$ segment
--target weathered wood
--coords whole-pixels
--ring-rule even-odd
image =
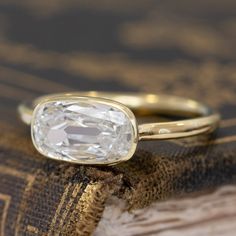
[[[102,215],[108,199],[116,196],[116,202],[121,208],[117,215],[123,210],[123,202],[132,211],[139,215],[150,214],[154,211],[153,218],[163,219],[177,217],[180,221],[165,222],[148,226],[158,230],[162,227],[174,227],[175,224],[187,227],[158,232],[163,235],[182,232],[190,235],[203,230],[213,229],[220,234],[221,227],[225,233],[230,233],[234,228],[235,215],[228,212],[234,211],[236,172],[236,84],[235,42],[236,37],[234,12],[236,8],[236,1],[217,2],[212,0],[196,1],[156,1],[139,0],[134,2],[125,0],[70,1],[64,0],[19,1],[12,0],[0,2],[0,169],[0,236],[49,235],[90,235],[96,227]],[[21,123],[17,116],[16,108],[19,102],[47,93],[68,91],[70,90],[143,91],[157,93],[165,93],[193,98],[205,102],[221,112],[223,121],[217,133],[210,137],[205,135],[192,138],[162,142],[147,142],[140,144],[134,158],[126,163],[111,167],[101,168],[73,165],[48,160],[35,151],[31,142],[29,129]],[[129,230],[139,230],[138,226],[131,226],[131,220],[137,220],[132,214],[125,212],[117,220],[127,219]],[[182,197],[188,194],[194,194],[200,191],[199,197]],[[116,225],[119,230],[126,230],[126,225]],[[104,217],[114,207],[106,208]],[[113,214],[110,224],[115,224]],[[104,232],[100,226],[97,232]],[[175,212],[174,208],[181,209]]]
[[[213,192],[196,196],[161,202],[155,203],[144,209],[131,211],[127,211],[127,206],[125,202],[116,198],[113,198],[109,200],[106,206],[101,220],[93,236],[145,236],[157,235],[163,236],[184,235],[193,236],[206,235],[213,236],[217,235],[222,236],[231,236],[235,235],[236,229],[236,186],[225,186]]]

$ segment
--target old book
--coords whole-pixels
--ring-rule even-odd
[[[236,194],[236,105],[235,26],[234,10],[236,6],[232,1],[221,3],[210,0],[204,1],[185,1],[181,4],[169,0],[162,3],[149,1],[138,1],[134,4],[126,1],[85,1],[54,1],[46,0],[36,4],[28,1],[15,1],[0,3],[0,63],[0,125],[1,129],[0,148],[0,236],[25,235],[157,235],[234,235],[235,230]],[[146,142],[140,143],[134,157],[128,162],[113,167],[90,167],[53,161],[43,157],[34,149],[31,141],[29,128],[22,124],[17,116],[17,105],[23,100],[29,100],[43,94],[74,90],[142,91],[156,93],[164,93],[188,97],[206,102],[222,114],[222,121],[219,130],[211,136],[203,135],[186,139]]]

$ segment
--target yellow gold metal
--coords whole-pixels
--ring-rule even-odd
[[[117,161],[103,161],[102,165],[113,165],[118,163],[121,162],[129,160],[133,155],[136,149],[138,141],[138,131],[137,122],[135,117],[133,113],[129,108],[122,104],[116,101],[100,97],[84,96],[80,96],[77,94],[55,94],[53,95],[47,96],[43,96],[35,100],[34,104],[35,108],[32,114],[32,110],[28,109],[28,115],[30,118],[30,123],[34,123],[36,108],[41,105],[48,102],[59,101],[63,100],[64,101],[68,100],[70,101],[74,99],[81,101],[93,102],[97,102],[115,107],[122,111],[125,115],[126,114],[130,121],[131,122],[134,135],[133,142],[128,154]],[[44,151],[43,153],[37,145],[36,144],[33,135],[33,127],[31,127],[31,133],[32,141],[34,145],[38,152],[45,156]],[[88,161],[79,160],[79,164],[88,164]],[[78,161],[71,160],[68,162],[77,163],[78,163]],[[21,105],[19,111],[25,110],[24,109]],[[52,158],[48,156],[47,156],[46,157]]]
[[[30,125],[33,118],[33,112],[35,107],[39,104],[44,102],[58,99],[75,98],[83,98],[89,100],[89,98],[97,98],[98,100],[108,104],[112,104],[116,106],[127,114],[136,130],[135,131],[135,139],[133,147],[131,151],[125,160],[130,159],[136,149],[137,141],[139,140],[172,139],[186,137],[214,131],[218,126],[220,119],[220,115],[212,110],[208,106],[193,100],[173,96],[149,94],[125,93],[97,92],[92,91],[90,92],[80,92],[60,94],[55,94],[43,96],[36,99],[29,104],[21,104],[18,108],[19,113],[23,122]],[[145,115],[158,114],[178,116],[186,116],[192,118],[176,121],[140,124],[137,126],[136,120],[132,113],[129,109],[140,115]]]

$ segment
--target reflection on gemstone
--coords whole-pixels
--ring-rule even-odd
[[[96,100],[89,101],[79,98],[77,99],[68,99],[60,101],[49,101],[39,105],[35,110],[32,125],[32,138],[37,149],[43,154],[52,158],[68,161],[80,162],[81,160],[85,161],[89,164],[97,164],[105,162],[110,163],[116,162],[129,155],[135,141],[135,130],[136,128],[126,113],[122,110],[119,107]]]

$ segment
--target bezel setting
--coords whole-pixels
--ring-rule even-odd
[[[133,113],[129,108],[122,104],[118,102],[104,98],[99,97],[78,96],[71,94],[63,94],[65,95],[47,97],[39,101],[35,101],[36,106],[35,107],[31,121],[31,135],[33,143],[38,152],[45,156],[55,160],[62,160],[68,162],[80,164],[99,165],[113,165],[128,160],[132,157],[135,152],[137,145],[139,137],[138,136],[138,128],[136,119]],[[80,102],[93,105],[94,103],[99,104],[116,109],[120,112],[122,112],[130,123],[132,132],[131,139],[131,145],[127,154],[116,159],[112,158],[111,160],[107,159],[101,161],[103,162],[96,161],[96,159],[88,160],[82,159],[84,158],[78,159],[80,158],[74,159],[66,158],[61,158],[61,156],[56,154],[57,153],[52,154],[53,152],[49,154],[44,148],[42,148],[36,140],[37,134],[35,127],[36,123],[39,122],[38,117],[38,113],[42,107],[47,104],[59,102],[64,102],[71,102],[71,101],[80,103]]]

